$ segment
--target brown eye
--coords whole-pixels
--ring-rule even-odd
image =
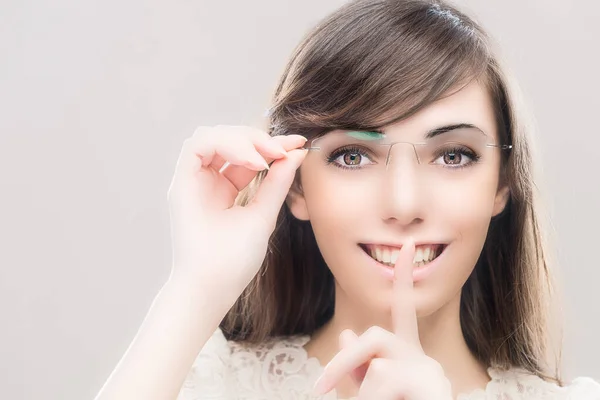
[[[449,170],[458,170],[464,167],[472,166],[472,165],[480,161],[480,156],[473,150],[463,145],[456,143],[446,143],[445,145],[432,152],[431,160],[432,158],[434,160],[432,164],[447,168]]]
[[[350,170],[358,170],[376,163],[370,156],[369,150],[361,148],[357,146],[348,146],[337,149],[327,157],[327,162],[339,168]]]
[[[345,153],[343,157],[344,163],[347,165],[360,165],[362,157],[359,153]]]
[[[452,152],[447,152],[444,156],[444,163],[448,165],[456,165],[460,164],[462,160],[462,156],[460,153]]]

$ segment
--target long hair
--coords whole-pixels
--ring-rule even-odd
[[[310,139],[335,129],[375,129],[407,118],[430,104],[475,80],[484,83],[492,100],[501,144],[513,144],[512,150],[502,154],[500,171],[501,183],[510,187],[510,197],[504,211],[492,219],[482,252],[471,275],[462,288],[460,311],[461,328],[470,350],[484,365],[502,368],[519,367],[544,378],[560,382],[558,366],[559,355],[555,354],[553,372],[548,366],[548,316],[552,284],[537,203],[530,132],[517,112],[517,100],[508,76],[494,53],[490,38],[476,22],[446,2],[429,0],[361,0],[348,3],[319,23],[296,48],[276,88],[269,116],[270,135],[300,134]],[[272,337],[294,335],[310,335],[332,317],[334,309],[334,278],[321,256],[309,221],[296,220],[285,203],[280,211],[262,267],[221,323],[220,327],[228,339],[248,343],[258,343]],[[238,198],[238,204],[246,204],[264,177],[262,172]],[[301,191],[298,175],[292,189]]]

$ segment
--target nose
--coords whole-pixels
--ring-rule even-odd
[[[422,198],[423,186],[425,183],[419,175],[419,166],[413,146],[407,143],[403,144],[398,143],[390,147],[389,161],[385,173],[382,210],[382,216],[385,221],[392,222],[406,227],[420,223],[423,219],[424,199]]]

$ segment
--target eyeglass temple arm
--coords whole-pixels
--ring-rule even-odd
[[[503,150],[508,149],[512,149],[513,147],[513,145],[508,145],[490,144],[486,144],[487,147],[496,147]]]
[[[502,149],[502,150],[511,149],[513,148],[513,145],[487,144],[485,145],[488,147],[496,147]],[[321,148],[317,146],[312,145],[311,141],[309,141],[301,148],[308,150],[320,150]],[[399,142],[394,142],[390,143],[378,143],[378,144],[386,146],[392,146],[395,144],[403,143],[417,145],[425,145],[425,143],[419,143]]]

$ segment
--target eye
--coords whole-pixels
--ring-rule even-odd
[[[440,150],[436,153],[434,163],[445,167],[454,168],[466,167],[479,160],[479,156],[471,150],[463,146],[451,146]]]
[[[333,164],[337,167],[345,169],[360,169],[366,165],[373,164],[368,153],[363,149],[354,146],[352,147],[346,147],[335,150],[327,159],[328,163]]]

